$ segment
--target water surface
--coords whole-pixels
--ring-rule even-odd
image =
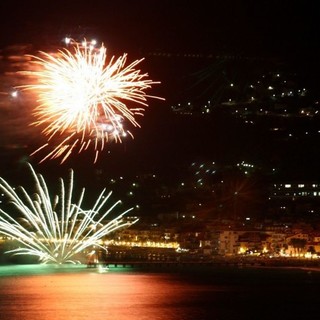
[[[301,270],[237,269],[198,270],[167,272],[140,271],[120,268],[101,272],[96,269],[60,267],[31,266],[14,266],[0,267],[0,297],[1,319],[46,320],[86,319],[95,320],[204,320],[244,319],[248,320],[273,319],[318,319],[318,310],[320,282],[319,273]]]

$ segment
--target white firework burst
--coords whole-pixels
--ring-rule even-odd
[[[42,52],[40,56],[32,56],[32,62],[33,70],[19,72],[35,79],[29,83],[18,88],[31,91],[36,94],[38,102],[34,114],[37,120],[31,124],[43,127],[43,134],[48,137],[46,143],[33,153],[36,153],[49,145],[49,140],[54,148],[40,161],[61,157],[63,162],[77,149],[79,153],[92,145],[96,153],[95,162],[99,153],[109,141],[121,142],[123,137],[129,135],[134,136],[126,127],[126,123],[130,123],[135,127],[141,127],[135,118],[136,115],[143,115],[144,108],[148,106],[147,99],[152,98],[163,99],[159,97],[147,95],[146,91],[159,82],[149,79],[147,73],[142,73],[137,67],[143,59],[136,60],[127,65],[127,53],[116,59],[113,57],[107,60],[107,49],[103,44],[99,49],[84,40],[81,44],[74,42],[70,42],[70,50],[61,50],[54,54]]]
[[[48,188],[42,175],[35,172],[32,166],[28,164],[35,182],[36,192],[31,195],[21,186],[16,190],[7,183],[4,179],[0,177],[0,188],[9,200],[16,212],[21,217],[17,218],[0,208],[0,233],[18,242],[22,246],[6,252],[18,255],[29,255],[38,257],[41,263],[78,263],[77,256],[93,246],[102,247],[101,242],[105,236],[118,229],[128,227],[137,221],[127,221],[123,219],[124,215],[134,208],[128,209],[113,219],[105,222],[107,216],[121,201],[119,200],[111,205],[107,210],[102,211],[113,192],[106,193],[105,189],[101,192],[92,208],[88,211],[81,208],[85,193],[85,189],[83,188],[77,201],[73,202],[72,196],[73,188],[73,169],[70,170],[70,179],[67,185],[60,177],[60,195],[55,195],[51,201]]]

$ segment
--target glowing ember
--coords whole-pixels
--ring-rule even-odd
[[[7,251],[17,255],[28,255],[37,256],[42,263],[77,263],[77,256],[93,246],[104,248],[100,243],[103,237],[117,229],[127,227],[138,221],[136,220],[131,222],[123,220],[123,216],[133,208],[127,210],[115,218],[105,223],[106,216],[122,201],[118,201],[101,214],[100,213],[111,195],[110,191],[105,197],[105,190],[102,191],[92,209],[88,210],[83,210],[81,206],[85,193],[85,189],[83,189],[76,203],[72,201],[73,182],[73,171],[70,169],[70,179],[69,184],[65,186],[64,180],[60,178],[60,195],[56,195],[51,202],[48,188],[42,175],[36,174],[30,163],[29,165],[35,182],[36,194],[29,195],[23,187],[19,187],[17,191],[12,187],[2,178],[0,178],[0,188],[9,199],[16,213],[20,214],[20,218],[15,218],[10,214],[0,208],[0,233],[18,242],[22,247]]]

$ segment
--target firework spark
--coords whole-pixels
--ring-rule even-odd
[[[121,142],[123,137],[129,135],[133,137],[132,133],[126,129],[126,120],[135,127],[141,127],[135,118],[136,115],[142,115],[147,105],[147,98],[163,99],[159,97],[147,95],[145,91],[155,84],[160,83],[148,79],[148,74],[140,72],[136,67],[143,59],[137,60],[127,65],[127,54],[124,54],[117,59],[113,57],[107,62],[107,51],[103,44],[99,49],[85,41],[81,44],[71,41],[71,50],[63,49],[54,54],[40,52],[41,56],[33,56],[32,64],[34,69],[21,73],[34,77],[34,83],[21,86],[22,90],[30,90],[37,94],[39,104],[36,106],[34,114],[37,120],[31,125],[44,126],[43,134],[47,136],[48,143],[34,152],[35,153],[47,146],[53,138],[60,138],[59,142],[54,144],[53,150],[46,155],[42,160],[62,157],[61,163],[65,161],[74,150],[82,151],[92,145],[96,153],[95,162],[99,153],[109,141]],[[129,108],[126,103],[133,104]]]
[[[81,209],[81,205],[84,198],[85,190],[83,188],[78,200],[75,204],[72,199],[73,185],[73,170],[70,170],[70,182],[66,185],[63,179],[60,179],[60,196],[56,195],[51,202],[48,188],[42,175],[36,173],[30,164],[29,164],[35,184],[36,190],[35,194],[29,195],[23,187],[19,187],[17,191],[12,187],[2,178],[0,178],[0,188],[21,217],[16,219],[0,208],[0,233],[18,242],[22,246],[7,252],[17,255],[30,255],[38,257],[40,262],[45,263],[77,263],[76,257],[87,249],[93,246],[101,247],[102,238],[114,231],[120,228],[124,228],[130,226],[138,220],[130,222],[124,220],[123,216],[133,208],[128,209],[115,218],[104,224],[106,217],[121,201],[117,201],[102,214],[100,214],[107,201],[113,193],[109,192],[106,196],[104,189],[100,194],[92,209],[88,210]]]

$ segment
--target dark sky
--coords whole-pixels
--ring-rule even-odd
[[[180,97],[184,94],[179,92],[184,68],[173,64],[164,66],[148,57],[148,53],[155,52],[221,54],[245,56],[277,57],[301,63],[305,69],[316,70],[320,51],[320,14],[318,8],[318,1],[279,1],[274,0],[246,1],[143,0],[91,1],[38,1],[34,0],[22,1],[0,0],[0,47],[20,43],[30,43],[43,51],[47,46],[56,45],[67,34],[76,37],[95,37],[106,45],[111,53],[128,53],[129,57],[137,57],[146,54],[146,67],[153,79],[161,81],[160,90],[167,102],[152,102],[143,119],[141,128],[135,131],[135,139],[115,147],[116,157],[107,156],[97,166],[121,171],[136,166],[140,169],[156,168],[164,164],[179,163],[186,155],[190,158],[200,157],[209,149],[216,148],[216,155],[229,154],[230,158],[234,149],[227,150],[220,147],[230,139],[236,141],[237,132],[228,131],[229,126],[219,133],[210,123],[210,131],[205,131],[207,125],[197,120],[185,122],[181,127],[177,127],[176,119],[164,111],[171,102],[173,94]],[[87,171],[88,163],[92,163],[92,153],[78,155],[63,167],[77,166],[83,173]],[[2,162],[6,161],[5,171],[21,162],[23,151],[17,151],[13,162],[11,154],[3,153]],[[46,165],[56,169],[59,162],[52,161]],[[186,66],[186,74],[192,72]],[[250,149],[249,143],[246,148]]]
[[[87,34],[93,34],[100,37],[102,41],[123,50],[139,48],[150,49],[181,50],[231,50],[235,52],[250,50],[261,52],[288,53],[319,50],[319,13],[317,1],[278,1],[274,0],[246,1],[233,1],[155,0],[126,0],[110,1],[106,0],[84,1],[46,1],[40,0],[18,1],[2,0],[0,5],[1,19],[0,23],[2,43],[18,41],[24,42],[42,40],[50,41],[50,37],[62,35],[67,31],[85,30]]]

